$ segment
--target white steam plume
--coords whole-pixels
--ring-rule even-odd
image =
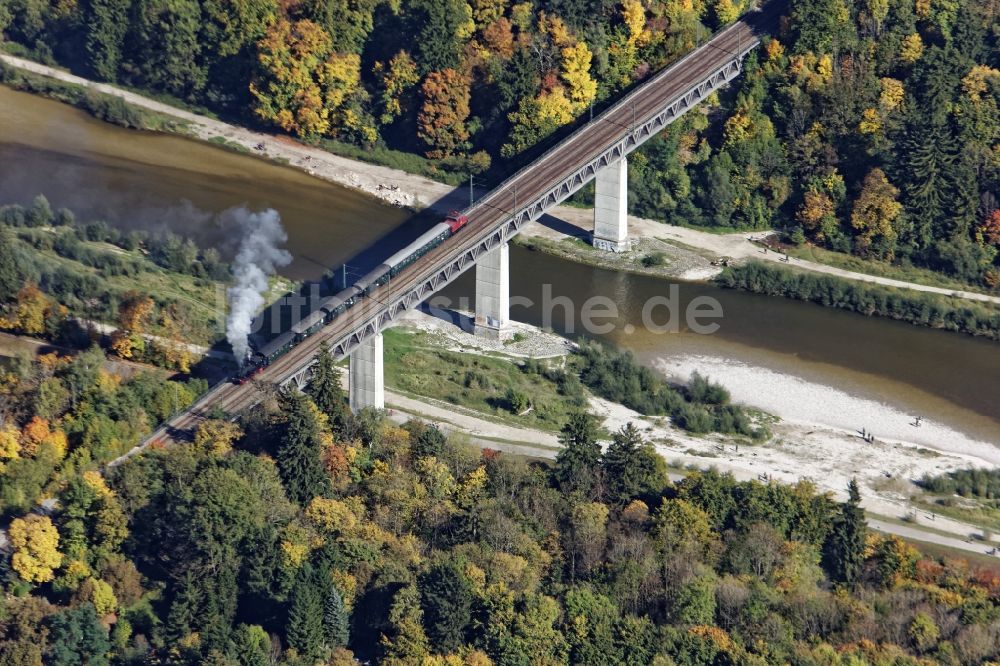
[[[254,315],[264,303],[264,294],[268,288],[268,278],[278,268],[289,264],[292,259],[291,254],[279,246],[287,240],[287,235],[282,226],[279,214],[271,208],[258,213],[241,208],[227,211],[226,215],[231,216],[243,234],[235,257],[231,264],[235,285],[228,289],[229,310],[226,335],[238,364],[243,365],[248,349],[248,340]]]

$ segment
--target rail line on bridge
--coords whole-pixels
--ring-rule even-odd
[[[395,277],[266,368],[261,379],[283,386],[292,383],[302,387],[308,382],[311,362],[321,343],[326,342],[336,358],[342,358],[392,324],[400,315],[414,308],[515,236],[526,224],[537,219],[595,178],[598,172],[619,161],[680,116],[741,73],[743,59],[777,23],[781,2],[775,1],[744,16],[671,65],[662,70],[507,179],[463,212],[470,218],[466,229],[421,257]],[[217,407],[232,415],[259,402],[261,396],[252,383],[241,385],[222,383],[212,388],[188,410],[174,417],[112,466],[154,442],[185,437],[208,410]]]

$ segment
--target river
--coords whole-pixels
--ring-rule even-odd
[[[904,412],[933,418],[978,439],[1000,443],[1000,344],[822,308],[814,305],[718,289],[707,284],[679,283],[681,307],[700,296],[715,298],[723,310],[717,333],[701,336],[684,327],[677,333],[655,334],[640,326],[643,303],[668,293],[669,284],[661,280],[591,268],[516,247],[511,252],[511,293],[532,300],[532,307],[512,307],[512,318],[538,324],[548,323],[559,332],[580,332],[579,309],[589,296],[606,296],[619,305],[615,328],[598,336],[633,351],[647,363],[683,374],[697,363],[737,383],[734,396],[768,407],[769,378],[794,379],[860,396]],[[274,207],[282,216],[294,262],[282,272],[294,279],[312,278],[378,242],[387,250],[412,232],[405,212],[382,205],[367,196],[320,181],[298,171],[180,137],[129,131],[102,123],[68,106],[0,87],[0,203],[29,202],[36,193],[44,193],[54,205],[71,207],[84,219],[101,218],[123,228],[169,229],[231,253],[231,231],[219,222],[218,213],[235,206]],[[569,320],[559,307],[551,322],[545,321],[543,285],[550,285],[551,300],[565,295],[577,306]],[[443,293],[455,301],[473,294],[472,276],[468,273]],[[755,371],[749,386],[733,368]]]

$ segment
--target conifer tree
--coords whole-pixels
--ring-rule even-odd
[[[300,655],[308,660],[314,660],[320,657],[325,643],[324,636],[324,611],[319,589],[313,576],[311,567],[306,566],[302,570],[292,592],[286,627],[286,636],[289,645],[297,650]]]
[[[465,641],[465,632],[472,619],[472,591],[460,567],[454,561],[435,565],[419,579],[420,601],[423,611],[424,627],[427,635],[435,646],[446,652],[458,649]]]
[[[320,432],[313,406],[305,395],[293,391],[285,394],[283,400],[288,419],[283,440],[277,453],[277,462],[282,479],[289,497],[303,505],[314,497],[324,494],[329,488],[329,481],[324,472],[321,460]]]
[[[321,411],[328,416],[334,429],[339,429],[343,424],[346,417],[347,401],[341,382],[341,376],[335,365],[334,360],[328,345],[324,342],[318,350],[312,376],[306,392]]]
[[[849,499],[843,505],[825,545],[825,566],[833,581],[851,584],[855,583],[859,578],[864,561],[865,538],[867,527],[863,510],[860,506],[860,494],[856,480],[852,479],[849,484]]]
[[[613,435],[613,439],[602,460],[602,466],[607,482],[609,500],[621,504],[641,495],[649,493],[659,493],[666,481],[665,467],[662,460],[649,443],[644,441],[637,427],[631,421]]]
[[[349,617],[342,598],[337,588],[331,585],[325,601],[323,616],[324,632],[328,645],[333,648],[345,647],[349,640]]]
[[[562,492],[578,492],[584,495],[589,495],[593,492],[600,466],[601,448],[597,441],[597,420],[585,411],[572,414],[562,429],[559,439],[563,447],[558,453],[553,471],[553,480]]]

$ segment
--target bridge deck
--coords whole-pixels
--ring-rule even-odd
[[[513,237],[524,223],[539,218],[544,210],[565,199],[591,179],[596,168],[625,155],[739,72],[741,59],[759,43],[760,36],[772,30],[779,15],[779,2],[771,2],[759,11],[749,14],[641,85],[603,113],[580,128],[485,196],[467,211],[470,222],[458,235],[421,257],[398,276],[271,365],[261,376],[263,380],[283,384],[303,375],[321,342],[327,342],[338,357],[349,353],[361,341],[385,328],[396,315],[417,305],[474,264],[478,257]],[[157,431],[142,446],[156,440],[175,439],[190,431],[209,407],[219,407],[232,414],[256,404],[260,395],[252,383],[241,385],[219,384],[186,412],[179,415]]]

